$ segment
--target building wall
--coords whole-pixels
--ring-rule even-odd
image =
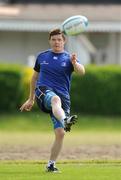
[[[48,38],[47,33],[34,33],[28,32],[0,32],[0,62],[12,63],[27,64],[27,63],[29,56],[34,55],[36,56],[39,51],[43,51],[45,49],[49,47],[48,42]]]
[[[106,54],[107,58],[106,56],[106,62],[104,63],[109,64],[121,64],[121,52],[120,54],[121,50],[121,45],[120,47],[121,43],[121,33],[111,33],[110,32],[109,37],[108,45],[105,50]]]
[[[91,43],[95,48],[95,52],[93,53],[94,48],[90,47],[90,45],[86,46],[83,44],[81,39],[77,38],[69,38],[67,44],[66,48],[70,53],[75,52],[76,52],[82,64],[88,64],[92,63],[100,65],[103,64],[121,64],[121,33],[88,33],[86,35]],[[31,62],[38,53],[39,52],[49,48],[48,37],[48,33],[30,32],[0,32],[0,62],[9,63],[27,64],[31,64]]]
[[[80,63],[84,64],[82,65],[90,64],[91,59],[90,54],[90,52],[87,45],[84,45],[86,44],[82,41],[83,39],[82,40],[80,35],[79,37],[77,36],[78,37],[74,36],[70,36],[72,37],[68,37],[67,43],[67,47],[66,45],[67,50],[71,53],[76,53],[79,61],[80,61]],[[82,35],[85,37],[86,37],[86,35]]]
[[[93,43],[97,50],[97,51],[94,58],[95,58],[93,63],[101,65],[101,64],[105,65],[103,64],[121,64],[121,49],[120,51],[121,47],[121,33],[107,33],[101,32],[103,33],[93,33],[89,34],[89,38],[92,43]]]
[[[0,0],[0,1],[4,1],[10,3],[81,3],[79,4],[84,3],[91,3],[91,4],[93,3],[97,4],[106,3],[116,3],[114,4],[118,3],[121,3],[120,0],[101,0],[103,1],[99,0],[74,0],[76,1],[70,0],[45,0],[47,1],[41,0]]]
[[[116,36],[117,45],[116,48],[116,56],[118,60],[118,62],[117,63],[121,65],[121,33],[117,33]]]
[[[117,35],[115,33],[111,33],[109,37],[109,45],[106,50],[107,50],[107,54],[108,58],[107,56],[107,62],[113,64],[117,64],[119,60],[118,61],[117,50]]]

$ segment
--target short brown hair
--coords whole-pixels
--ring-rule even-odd
[[[65,37],[63,33],[60,29],[52,29],[54,30],[50,31],[49,36],[49,41],[51,38],[51,36],[57,35],[61,34],[59,35],[62,35],[63,39],[65,40]]]

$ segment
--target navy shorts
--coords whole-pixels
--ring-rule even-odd
[[[50,113],[50,116],[52,120],[54,129],[59,128],[63,128],[63,123],[62,125],[61,121],[57,120],[53,114],[52,111],[51,100],[53,96],[59,96],[61,100],[62,106],[63,109],[67,117],[68,115],[69,117],[70,111],[70,100],[65,98],[66,97],[61,97],[54,92],[50,90],[46,90],[45,92],[45,96],[44,96],[43,100],[41,100],[37,98],[36,99],[38,105],[41,110],[47,113]],[[43,107],[44,105],[44,109]]]

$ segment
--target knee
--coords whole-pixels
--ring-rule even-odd
[[[65,133],[64,129],[62,128],[58,128],[54,131],[56,131],[55,135],[56,133],[56,139],[61,140],[63,140]]]
[[[57,104],[61,103],[61,98],[60,100],[59,96],[53,96],[51,100],[52,105],[53,104]]]

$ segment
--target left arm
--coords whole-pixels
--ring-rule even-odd
[[[86,74],[85,73],[85,69],[83,65],[77,62],[77,58],[76,54],[72,54],[71,58],[71,62],[74,68],[74,70],[77,74],[82,75]]]

